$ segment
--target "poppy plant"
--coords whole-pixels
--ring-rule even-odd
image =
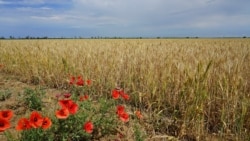
[[[124,91],[121,91],[120,93],[123,98],[123,99],[128,100],[130,99],[128,98],[130,98],[128,94],[124,93]]]
[[[13,111],[11,110],[2,110],[4,111],[0,111],[0,118],[4,119],[9,120],[13,117]]]
[[[91,81],[89,78],[86,82],[88,86],[90,86],[92,81]]]
[[[84,130],[88,133],[92,133],[94,128],[94,126],[92,122],[89,121],[85,123],[83,127]]]
[[[117,108],[116,113],[119,115],[125,112],[125,107],[121,105],[118,105]]]
[[[128,122],[129,121],[129,117],[128,113],[125,112],[125,107],[121,105],[118,105],[117,108],[116,112],[119,118],[124,122]]]
[[[88,95],[83,95],[85,96],[80,96],[79,98],[79,102],[80,101],[88,100]]]
[[[84,84],[84,79],[83,81],[82,76],[78,76],[77,80],[76,85],[81,86],[85,85]]]
[[[61,100],[60,99],[59,104],[62,108],[64,108],[68,109],[69,113],[71,114],[75,114],[78,110],[78,105],[71,100]]]
[[[10,122],[6,119],[0,118],[0,132],[4,132],[6,129],[10,128]]]
[[[31,127],[29,120],[26,118],[22,118],[20,119],[19,120],[17,124],[16,129],[17,131],[18,129],[18,131],[30,129]]]
[[[67,108],[63,108],[61,109],[56,111],[56,117],[59,119],[66,119],[69,115],[69,110]]]
[[[117,89],[113,89],[115,90],[112,90],[112,95],[113,99],[118,99],[120,94],[120,93]]]
[[[119,115],[120,120],[122,120],[124,122],[128,122],[129,121],[129,117],[128,113],[124,112],[120,114]]]
[[[59,102],[58,102],[61,107],[63,108],[67,108],[74,102],[72,100],[68,99],[67,100],[63,99],[64,100],[59,100]]]
[[[47,117],[46,117],[44,118],[43,119],[42,125],[42,129],[45,129],[43,130],[50,128],[50,127],[52,124],[51,120]]]
[[[75,81],[75,77],[73,75],[70,79],[70,80],[69,84],[72,85],[73,85]]]
[[[138,119],[142,119],[143,117],[140,111],[135,111],[135,115],[136,115]]]
[[[70,98],[71,96],[71,94],[70,93],[66,93],[62,95],[65,97],[63,98]]]
[[[70,114],[76,114],[76,113],[78,110],[78,105],[75,103],[71,103],[71,105],[69,105],[68,109]]]
[[[129,100],[130,98],[130,96],[122,90],[120,89],[116,89],[112,90],[112,95],[113,99],[118,99],[121,94],[121,96],[122,98],[126,100]]]
[[[42,126],[43,122],[43,118],[37,111],[33,111],[30,116],[30,124],[33,128],[37,128]]]

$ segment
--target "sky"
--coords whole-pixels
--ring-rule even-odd
[[[94,37],[98,36],[103,37],[193,37],[237,37],[250,36],[250,0],[0,0],[0,37],[7,37],[11,36],[18,37],[24,37],[28,36],[37,37]]]

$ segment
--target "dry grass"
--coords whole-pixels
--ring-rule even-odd
[[[0,40],[0,64],[4,64],[3,72],[18,75],[23,81],[64,89],[70,75],[83,75],[85,79],[90,78],[94,80],[94,89],[96,96],[104,95],[109,96],[111,89],[117,86],[124,88],[130,94],[133,99],[130,103],[132,107],[139,108],[145,111],[146,117],[145,125],[148,135],[165,134],[177,137],[180,139],[196,139],[201,140],[210,136],[215,135],[225,139],[228,138],[235,140],[246,140],[250,138],[250,48],[250,39],[167,39],[155,40],[151,39],[139,40],[134,39],[128,40],[86,40]]]

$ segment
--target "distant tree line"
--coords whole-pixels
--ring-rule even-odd
[[[31,37],[33,36],[19,37],[9,36],[9,38],[5,38],[4,36],[1,36],[0,39],[48,39],[48,37],[47,36],[41,37]]]
[[[46,36],[40,37],[27,36],[23,37],[18,37],[10,36],[7,38],[3,36],[0,36],[0,39],[164,39],[181,38],[191,39],[204,38],[202,37],[195,36],[193,37],[194,36],[180,37],[159,37],[161,36],[153,37],[117,37],[119,36],[107,37],[97,36],[85,37],[87,38],[83,37],[79,36],[80,37],[74,36],[76,37],[50,37]],[[244,36],[242,37],[209,37],[212,38],[250,38],[250,37]]]

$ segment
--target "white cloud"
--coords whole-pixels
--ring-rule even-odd
[[[61,16],[57,16],[56,15],[52,16],[46,16],[48,17],[40,16],[32,16],[30,17],[37,20],[41,20],[50,21],[52,20],[56,21],[60,20],[64,20],[65,18]]]
[[[40,7],[35,7],[37,8],[31,7],[21,7],[15,8],[19,11],[26,12],[38,12],[36,11],[44,12],[44,10],[52,10],[52,8],[44,6]]]
[[[227,27],[227,26],[236,28],[242,26],[246,26],[250,24],[250,19],[248,17],[250,16],[246,16],[242,15],[240,16],[230,15],[212,15],[208,17],[201,17],[197,19],[192,22],[188,23],[187,26],[197,28],[214,28]]]
[[[246,28],[250,23],[250,11],[248,7],[250,4],[250,0],[237,0],[239,1],[230,0],[162,0],[93,0],[14,0],[10,2],[6,0],[0,0],[1,23],[7,23],[12,19],[17,24],[34,24],[41,27],[44,25],[59,26],[74,29],[84,29],[88,28],[93,29],[98,33],[119,33],[122,35],[141,33],[146,34],[156,34],[161,32],[163,34],[167,31],[171,30],[180,31],[182,30],[187,33],[194,29],[212,29],[216,31],[222,27],[230,30],[234,27],[239,27]],[[246,29],[247,32],[250,29]]]
[[[7,1],[0,0],[0,5],[9,4],[11,4],[11,2]]]

